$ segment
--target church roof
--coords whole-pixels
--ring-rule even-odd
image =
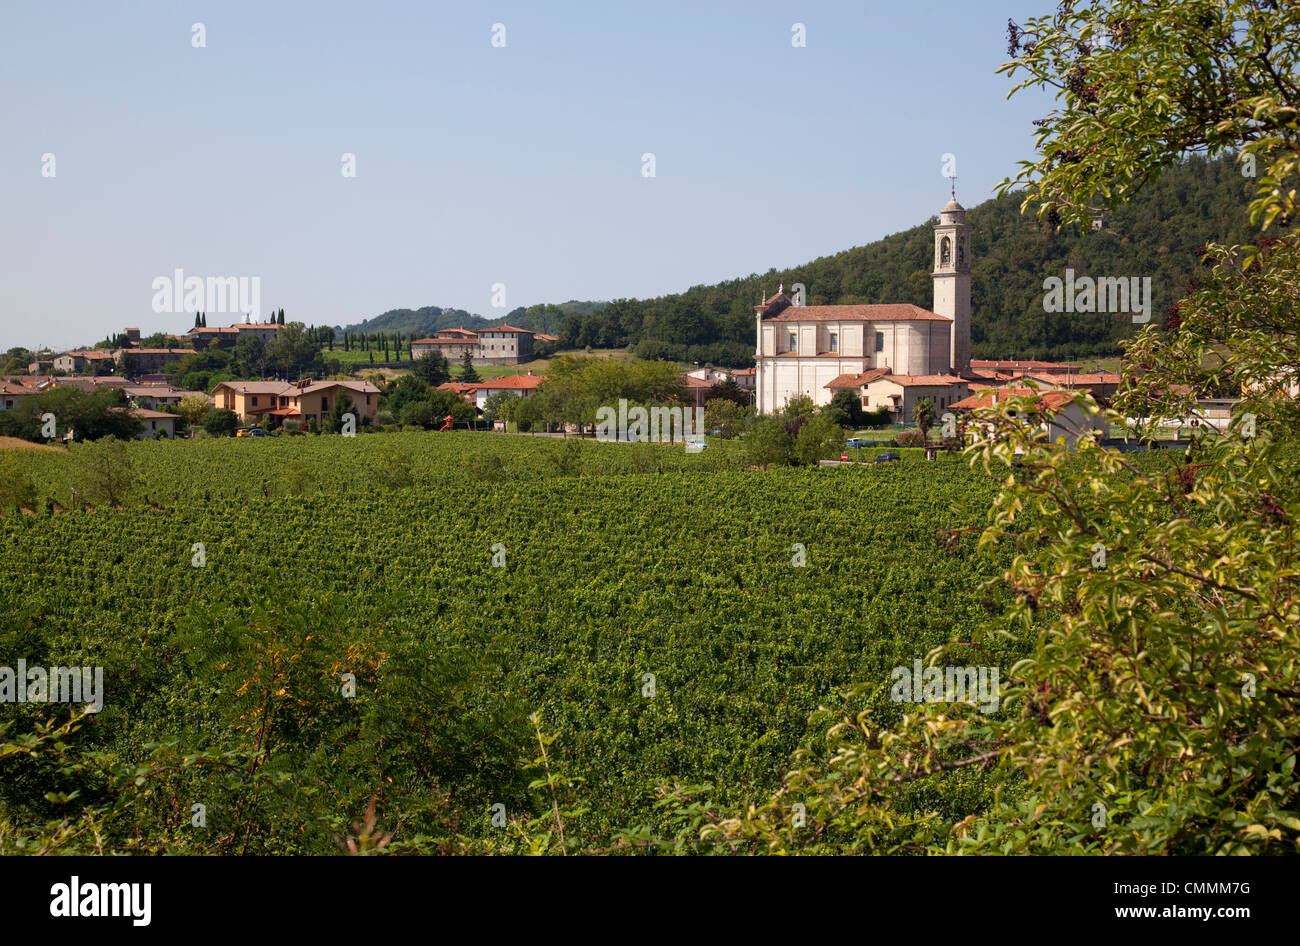
[[[946,213],[951,212],[964,212],[965,208],[956,201],[955,196],[953,196],[947,204],[943,207],[942,212]]]
[[[895,321],[938,321],[947,323],[952,321],[945,317],[911,304],[878,304],[866,305],[790,306],[774,316],[768,317],[765,321],[778,322],[833,321],[890,322]]]

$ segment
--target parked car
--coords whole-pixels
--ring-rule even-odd
[[[260,428],[253,428],[249,431],[248,436],[253,437],[267,437],[272,435],[269,432]]]
[[[870,445],[870,442],[862,438],[854,437],[845,441],[845,447],[850,448],[862,448]]]
[[[876,456],[874,462],[878,463],[899,461],[900,459],[899,454],[892,452],[885,452]]]

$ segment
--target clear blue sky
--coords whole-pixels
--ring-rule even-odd
[[[977,204],[1032,151],[1032,124],[1050,105],[1044,98],[1005,100],[1010,82],[993,72],[1006,58],[1005,20],[1049,11],[1051,0],[1014,7],[982,0],[925,2],[623,2],[433,3],[126,2],[73,4],[55,1],[6,5],[0,41],[0,348],[88,344],[126,326],[184,332],[194,316],[153,313],[151,280],[180,268],[189,276],[260,276],[262,305],[308,323],[345,325],[396,307],[455,306],[494,318],[521,304],[662,294],[828,255],[922,222],[948,199],[940,155],[955,154],[962,203]],[[491,308],[492,284],[506,284],[506,309]],[[356,178],[340,174],[342,153],[356,154]],[[641,155],[655,153],[657,177],[642,177]],[[790,44],[794,23],[806,24],[806,48]],[[206,48],[190,44],[195,21],[206,26]],[[506,47],[491,46],[492,25],[506,26]],[[45,153],[55,155],[56,178],[40,176]],[[235,320],[209,314],[211,326]]]

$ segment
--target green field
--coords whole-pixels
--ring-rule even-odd
[[[11,848],[92,799],[119,799],[100,827],[111,850],[326,852],[375,796],[396,844],[441,851],[455,838],[505,845],[489,813],[500,802],[512,820],[545,815],[550,803],[519,762],[539,755],[528,714],[539,710],[554,770],[580,782],[572,789],[585,812],[570,819],[570,835],[597,849],[635,825],[667,830],[653,801],[658,785],[708,783],[719,804],[744,805],[777,785],[819,704],[836,705],[851,684],[868,682],[879,713],[897,714],[886,695],[889,670],[968,633],[998,606],[976,590],[999,563],[975,556],[971,536],[949,549],[938,530],[981,523],[993,486],[957,458],[823,469],[747,470],[737,444],[717,442],[697,456],[669,446],[602,444],[465,433],[139,443],[127,447],[133,474],[109,509],[92,447],[5,456],[6,474],[39,482],[35,516],[10,512],[0,528],[4,624],[0,662],[105,668],[105,709],[69,740],[69,752],[95,764],[73,775],[31,760],[0,760],[0,847]],[[109,795],[106,770],[164,764],[163,773]],[[964,778],[960,796],[926,796],[959,816],[978,794]],[[187,798],[206,804],[210,831],[185,828]],[[23,732],[47,718],[27,704],[13,725]],[[1008,667],[1021,645],[1006,640],[989,657]],[[338,695],[342,673],[357,674],[355,699]],[[166,759],[228,758],[166,769]],[[80,793],[70,803],[44,800],[51,791]],[[196,542],[206,548],[203,568],[192,564]],[[655,695],[642,696],[647,674],[654,674]]]

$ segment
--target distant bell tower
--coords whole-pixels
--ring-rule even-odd
[[[952,320],[950,346],[950,370],[961,376],[968,372],[970,363],[971,277],[971,264],[970,227],[965,221],[965,209],[956,201],[954,188],[953,196],[941,211],[940,221],[935,227],[935,248],[933,278],[933,312]]]

